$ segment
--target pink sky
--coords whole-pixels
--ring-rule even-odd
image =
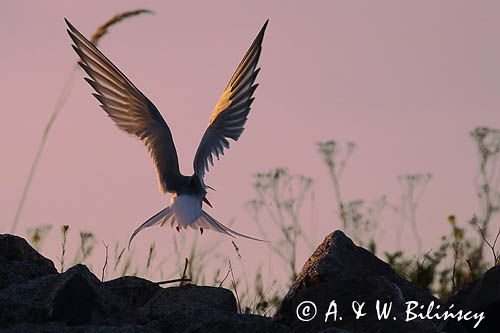
[[[210,193],[214,216],[224,223],[235,217],[234,230],[258,237],[258,230],[242,206],[253,196],[252,174],[279,166],[287,166],[291,172],[314,177],[319,238],[340,226],[332,206],[333,192],[328,174],[314,145],[319,139],[355,140],[359,147],[345,173],[342,184],[346,199],[360,197],[370,200],[384,193],[396,201],[400,192],[396,175],[412,172],[429,172],[434,175],[419,209],[418,218],[425,249],[435,246],[440,235],[447,232],[446,216],[452,213],[463,223],[477,209],[473,183],[477,163],[476,152],[468,131],[479,124],[500,128],[500,39],[500,4],[492,1],[420,1],[416,2],[384,1],[249,2],[239,1],[182,2],[134,1],[105,2],[99,1],[67,2],[10,1],[3,4],[0,34],[2,53],[0,89],[2,98],[2,118],[0,136],[0,232],[8,232],[36,148],[60,90],[76,58],[65,30],[64,16],[86,35],[115,13],[140,7],[156,10],[155,16],[142,16],[120,23],[100,43],[101,50],[154,102],[172,129],[183,173],[191,174],[194,153],[213,109],[235,67],[266,19],[271,19],[264,42],[258,88],[245,133],[208,175],[205,182],[218,190]],[[107,243],[125,242],[137,225],[165,206],[168,198],[159,194],[154,170],[142,144],[118,131],[99,107],[80,71],[67,104],[54,125],[23,213],[18,232],[39,224],[70,224],[73,230],[91,230]],[[160,244],[160,251],[168,251],[171,229],[148,229],[135,240],[138,253],[144,254],[152,240]],[[238,242],[243,256],[258,258],[260,244],[244,240]],[[388,248],[394,243],[391,233],[398,220],[390,215],[383,222]],[[44,253],[54,259],[59,248],[59,236],[54,230]],[[230,249],[230,239],[209,232],[202,240],[206,242],[222,241]],[[299,260],[308,256],[305,250]]]

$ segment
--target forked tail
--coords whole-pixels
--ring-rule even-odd
[[[268,242],[268,241],[255,238],[239,233],[225,226],[212,217],[204,211],[202,211],[202,216],[195,222],[196,226],[191,226],[197,229],[201,227],[201,228],[205,228],[225,234],[231,236],[231,237],[238,236],[253,240],[264,242]]]
[[[251,237],[237,232],[227,227],[213,218],[209,214],[202,210],[201,215],[194,221],[187,226],[179,222],[173,209],[170,206],[157,213],[137,228],[130,237],[128,248],[129,248],[132,241],[137,234],[145,228],[157,225],[161,226],[168,225],[172,227],[180,228],[184,229],[188,227],[195,229],[207,229],[228,235],[232,237],[238,236],[257,241],[267,242],[267,241]]]
[[[134,231],[129,240],[128,247],[129,250],[132,241],[137,234],[142,230],[146,228],[151,226],[158,225],[163,226],[165,222],[172,218],[173,216],[173,212],[171,208],[169,206],[159,212],[153,216],[141,225]]]

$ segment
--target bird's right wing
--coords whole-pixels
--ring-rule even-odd
[[[222,96],[218,102],[196,152],[193,165],[194,171],[199,177],[203,178],[205,173],[209,168],[209,163],[213,165],[213,156],[219,158],[230,145],[228,138],[237,141],[242,133],[254,98],[252,96],[258,85],[254,83],[260,69],[257,68],[258,61],[260,56],[264,35],[268,22],[266,21],[244,57],[231,78]]]
[[[147,147],[156,166],[161,190],[165,192],[174,187],[180,174],[177,154],[170,129],[153,103],[102,53],[70,23],[66,20],[69,34],[74,43],[73,47],[80,58],[79,64],[91,78],[84,78],[96,91],[93,95],[101,102],[101,106],[120,129],[140,139]]]

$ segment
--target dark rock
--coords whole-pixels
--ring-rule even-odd
[[[76,265],[61,275],[56,287],[52,291],[49,298],[50,318],[52,320],[65,323],[69,325],[78,325],[94,323],[107,323],[114,314],[119,313],[125,307],[120,298],[113,295],[102,287],[101,282],[83,265]]]
[[[48,259],[39,254],[36,250],[31,247],[25,239],[16,236],[5,234],[0,234],[0,290],[12,284],[25,282],[29,280],[48,275],[57,273],[54,264]]]
[[[37,332],[48,333],[56,333],[76,332],[63,324],[57,323],[40,324],[20,323],[21,324],[16,324],[6,329],[1,330],[4,333],[33,333]]]
[[[333,327],[343,329],[349,332],[437,332],[434,323],[418,320],[406,322],[405,301],[398,287],[382,276],[373,276],[371,277],[356,277],[349,279],[339,279],[335,281],[324,282],[306,289],[299,293],[291,308],[294,312],[282,313],[281,322],[301,332],[312,332]],[[306,322],[297,320],[296,308],[304,301],[313,301],[317,309],[316,317],[312,321]],[[376,309],[376,300],[380,300],[380,305],[392,303],[391,313],[388,319],[378,319]],[[352,307],[353,300],[360,304],[364,302],[363,311],[366,315],[357,320]],[[338,313],[336,322],[332,314],[325,323],[326,315],[333,300],[336,304]]]
[[[167,332],[176,332],[183,331],[194,325],[201,325],[205,323],[237,318],[237,310],[235,298],[231,291],[222,288],[208,287],[203,287],[191,285],[181,287],[172,287],[164,289],[158,294],[148,301],[143,307],[139,308],[137,312],[138,322],[144,324],[151,321],[160,320],[159,324],[162,331]]]
[[[472,282],[467,285],[459,291],[447,301],[446,308],[449,308],[453,304],[455,308],[476,313],[484,312],[484,318],[475,329],[474,327],[476,320],[458,322],[454,320],[448,321],[444,330],[447,332],[500,332],[500,266],[495,266],[487,271],[482,278]]]
[[[255,327],[264,332],[273,332],[280,328],[283,332],[283,326],[273,322],[270,318],[237,314],[235,296],[228,290],[221,288],[193,286],[173,287],[164,289],[149,281],[134,277],[125,277],[102,283],[84,265],[78,265],[61,274],[54,274],[10,286],[0,291],[0,327],[12,332],[159,332],[202,331],[219,331],[226,327],[240,328],[244,332],[253,332]]]
[[[213,287],[190,285],[179,287],[173,287],[162,289],[162,291],[149,301],[138,311],[144,320],[147,321],[163,318],[164,314],[181,309],[184,311],[191,308],[207,308],[232,313],[236,313],[237,309],[236,300],[232,292],[226,289]]]
[[[439,300],[408,281],[398,276],[391,267],[368,251],[356,245],[340,231],[336,231],[327,237],[307,261],[282,302],[275,316],[275,320],[279,322],[304,332],[309,331],[314,332],[331,327],[337,327],[356,332],[438,332],[437,326],[434,322],[419,320],[405,322],[406,301],[414,301],[427,305],[431,303],[442,304]],[[298,320],[296,312],[297,306],[304,301],[313,301],[316,305],[318,314],[313,320],[306,322]],[[377,320],[375,305],[377,300],[393,303],[390,320]],[[342,319],[335,322],[331,319],[325,324],[325,315],[332,300],[336,302],[338,311]],[[356,320],[351,307],[353,301],[366,302],[364,308],[367,315]]]
[[[350,332],[344,329],[334,327],[331,327],[327,328],[318,332],[319,333],[350,333]]]
[[[4,333],[97,333],[101,332],[104,333],[161,333],[161,331],[152,327],[147,327],[136,325],[96,326],[68,326],[64,324],[53,322],[54,323],[42,324],[27,324],[25,323],[17,324],[1,331]]]
[[[254,315],[247,315],[234,313],[218,310],[210,310],[199,308],[194,308],[183,311],[180,309],[170,313],[160,320],[153,321],[144,326],[146,328],[153,328],[165,333],[188,332],[268,332],[289,332],[290,328],[284,325],[275,322],[270,318]]]
[[[262,332],[283,333],[290,332],[290,328],[286,326],[273,321],[272,319],[255,315],[238,315],[231,318],[226,318],[225,320],[211,321],[196,325],[194,325],[185,330],[184,333],[200,333],[221,332],[258,333]]]
[[[0,327],[4,327],[18,323],[42,323],[55,321],[71,325],[78,325],[94,323],[105,323],[112,318],[113,313],[119,312],[123,307],[123,302],[101,286],[99,281],[84,265],[76,265],[64,273],[51,275],[10,286],[0,291]]]
[[[22,238],[3,234],[0,238],[0,310],[0,330],[10,332],[189,332],[221,332],[226,331],[257,332],[286,332],[289,328],[266,317],[237,314],[236,300],[232,292],[223,288],[190,286],[163,288],[147,280],[135,277],[123,277],[103,283],[83,265],[77,265],[58,275],[52,262],[39,254]]]
[[[327,237],[307,262],[280,306],[273,319],[255,315],[237,314],[236,299],[231,291],[221,288],[190,285],[179,287],[162,288],[147,280],[135,277],[123,277],[102,283],[84,265],[78,265],[61,274],[57,273],[52,262],[40,255],[20,237],[0,235],[0,330],[10,332],[224,332],[232,331],[245,332],[286,332],[290,331],[335,333],[358,332],[440,332],[440,328],[447,332],[470,332],[473,322],[443,322],[418,319],[406,322],[406,302],[415,301],[426,306],[432,302],[445,308],[437,299],[396,274],[389,266],[366,250],[357,246],[341,232],[337,231]],[[475,331],[482,332],[499,331],[496,324],[500,306],[500,267],[495,267],[486,273],[483,278],[469,285],[451,298],[448,304],[454,303],[457,308],[469,309],[475,312],[484,311],[486,318]],[[296,310],[302,301],[315,301],[318,316],[307,322],[298,320]],[[376,310],[377,299],[382,303],[392,304],[389,319],[379,319]],[[325,315],[333,299],[336,303],[340,319],[334,321],[332,315],[325,324]],[[364,302],[364,317],[356,319],[351,307],[353,301]]]
[[[124,310],[114,314],[113,319],[114,322],[137,322],[137,318],[136,311],[164,289],[151,281],[136,277],[130,276],[125,276],[112,280],[108,281],[103,284],[106,289],[114,295],[120,298],[124,305]]]

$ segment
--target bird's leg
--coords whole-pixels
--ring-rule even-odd
[[[177,226],[176,227],[177,232],[181,233],[180,232],[180,228],[181,227]]]
[[[204,229],[203,228],[200,228],[200,233],[202,236]]]

